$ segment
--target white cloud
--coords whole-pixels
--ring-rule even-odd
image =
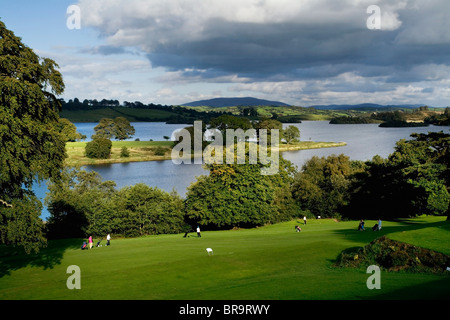
[[[91,50],[92,55],[78,56],[79,61],[59,60],[63,71],[71,80],[79,77],[104,90],[109,86],[111,91],[129,101],[134,97],[150,102],[169,104],[216,97],[218,93],[255,96],[294,104],[349,103],[373,102],[378,103],[423,103],[445,105],[449,95],[445,80],[450,74],[450,63],[447,52],[450,47],[450,2],[443,0],[420,1],[416,0],[390,1],[386,0],[230,0],[79,0],[78,4],[81,8],[83,27],[96,29],[104,43]],[[366,26],[368,15],[366,10],[369,5],[378,5],[381,11],[381,31],[368,30]],[[131,56],[126,53],[140,51],[142,56]]]

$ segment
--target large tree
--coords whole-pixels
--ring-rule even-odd
[[[58,177],[65,158],[65,142],[58,129],[59,112],[61,108],[61,102],[57,98],[64,90],[64,85],[61,73],[57,70],[58,66],[53,60],[39,57],[16,36],[0,20],[0,181],[0,231],[1,241],[7,244],[22,245],[28,253],[32,250],[38,251],[45,242],[43,231],[43,223],[40,216],[42,206],[32,190],[33,184],[44,180]]]
[[[295,175],[292,190],[294,199],[299,202],[302,209],[309,211],[316,216],[327,217],[339,217],[341,208],[347,204],[349,200],[349,195],[348,190],[352,182],[352,175],[360,169],[357,162],[353,162],[346,156],[342,154],[338,155],[331,155],[326,158],[314,156],[305,163],[300,171]]]
[[[101,119],[98,125],[94,129],[95,133],[92,137],[92,139],[102,138],[111,139],[123,140],[131,138],[135,133],[135,129],[126,118],[122,117],[116,117],[115,119],[105,118]]]
[[[197,181],[190,185],[186,196],[185,205],[187,220],[191,226],[200,225],[204,226],[208,229],[242,227],[251,227],[288,220],[298,214],[298,208],[292,199],[289,187],[295,170],[290,162],[279,157],[279,173],[272,175],[261,175],[261,163],[255,164],[209,164],[205,166],[210,171],[209,175],[198,177]]]
[[[449,183],[450,135],[439,132],[424,134],[411,134],[412,139],[407,140],[403,139],[397,142],[394,152],[386,159],[376,157],[371,161],[366,162],[367,168],[357,176],[356,182],[351,189],[352,196],[351,204],[346,215],[353,218],[357,212],[364,212],[365,216],[373,218],[381,217],[386,218],[411,217],[422,214],[437,215],[449,215]]]

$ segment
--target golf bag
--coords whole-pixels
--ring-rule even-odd
[[[84,241],[81,247],[81,250],[83,250],[87,249],[87,243],[85,242]]]
[[[378,229],[378,224],[375,224],[372,228],[373,231],[377,231]]]

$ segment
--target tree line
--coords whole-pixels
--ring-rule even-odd
[[[378,217],[393,218],[423,214],[449,214],[449,135],[442,133],[416,134],[409,140],[402,140],[397,143],[394,153],[386,159],[378,157],[366,162],[355,162],[342,155],[325,158],[313,158],[299,170],[280,156],[279,173],[271,176],[261,176],[259,168],[265,164],[208,165],[209,175],[202,176],[189,187],[185,200],[174,192],[170,193],[141,184],[116,190],[114,182],[101,180],[96,174],[77,170],[68,171],[64,167],[66,141],[74,138],[62,133],[59,115],[63,104],[57,97],[63,93],[65,86],[57,64],[51,59],[39,57],[0,21],[0,87],[2,94],[0,98],[0,240],[3,244],[22,246],[26,252],[37,251],[47,243],[47,237],[76,237],[88,235],[104,235],[108,232],[119,235],[130,236],[165,233],[179,233],[197,224],[210,228],[251,227],[288,220],[301,214],[318,215],[325,217],[360,218]],[[33,186],[44,181],[49,181],[49,194],[46,200],[51,216],[46,225],[40,218],[42,204],[33,191]],[[262,120],[257,124],[268,128],[280,125],[275,122]],[[217,122],[217,127],[232,125],[234,120]]]
[[[427,126],[431,124],[441,126],[449,125],[450,121],[450,107],[445,107],[443,114],[434,114],[425,116],[421,122],[408,122],[408,116],[414,115],[416,114],[420,116],[422,112],[428,112],[429,108],[426,106],[422,106],[409,113],[401,110],[398,110],[373,113],[365,115],[355,116],[340,116],[332,118],[329,123],[332,124],[360,124],[377,123],[381,122],[379,126],[382,127],[418,127]]]
[[[127,237],[166,233],[178,233],[192,230],[198,225],[207,230],[228,229],[239,227],[250,228],[289,220],[301,216],[343,219],[392,219],[417,216],[422,214],[433,215],[449,215],[449,163],[450,134],[439,133],[413,134],[410,140],[401,140],[397,142],[394,152],[386,159],[376,156],[368,161],[353,161],[343,154],[324,157],[312,157],[299,170],[281,156],[278,174],[266,176],[260,174],[261,164],[207,164],[209,174],[198,177],[188,188],[185,199],[181,198],[176,192],[168,192],[141,184],[117,190],[113,181],[104,181],[95,172],[73,171],[67,173],[59,183],[51,184],[47,201],[51,217],[47,225],[51,237],[65,236],[78,237],[90,235],[100,236],[110,233]]]
[[[342,155],[323,158],[314,157],[307,162],[297,176],[292,187],[293,196],[302,203],[302,208],[315,215],[326,217],[351,219],[374,218],[392,219],[417,216],[422,214],[433,215],[449,215],[449,181],[450,135],[442,132],[424,134],[412,134],[410,140],[401,140],[397,142],[393,153],[386,159],[376,156],[368,161],[352,161],[346,156]]]

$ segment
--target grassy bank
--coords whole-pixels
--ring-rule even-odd
[[[120,163],[144,161],[159,161],[171,159],[171,151],[173,142],[169,141],[112,141],[112,146],[110,158],[106,159],[91,159],[85,156],[85,152],[86,142],[68,142],[66,145],[66,150],[68,157],[66,160],[66,164],[70,166],[75,166],[90,165],[112,163]],[[129,153],[129,157],[121,157],[121,152],[123,147],[127,148]],[[159,148],[163,148],[165,151],[164,155],[155,154]]]
[[[113,141],[110,159],[90,159],[85,156],[85,147],[87,142],[68,142],[66,145],[66,149],[68,157],[66,160],[66,164],[70,166],[75,166],[116,163],[147,161],[157,161],[170,160],[173,142],[169,141]],[[309,149],[337,147],[347,145],[342,142],[325,142],[303,141],[295,144],[280,144],[280,152],[289,151]],[[126,147],[129,152],[129,157],[121,157],[121,153],[122,147]],[[156,155],[158,149],[164,148],[165,152],[164,155]]]
[[[382,231],[357,231],[357,221],[337,222],[328,219],[316,220],[310,219],[305,226],[301,220],[282,223],[254,229],[203,232],[200,239],[194,232],[184,239],[183,234],[151,236],[129,239],[112,239],[111,247],[103,247],[80,251],[81,239],[51,241],[48,247],[38,254],[24,255],[20,249],[0,247],[0,299],[145,299],[166,300],[179,299],[272,300],[347,299],[450,299],[450,277],[446,275],[416,274],[401,272],[381,272],[381,290],[369,290],[366,285],[369,275],[360,270],[335,268],[332,263],[344,249],[363,246],[382,235],[391,236],[401,241],[413,241],[417,245],[428,247],[449,254],[450,224],[444,217],[427,217],[419,219],[392,221],[384,221]],[[81,271],[81,290],[69,290],[65,284],[69,276],[66,272],[69,265],[78,265]],[[302,232],[294,232],[294,225],[301,225]],[[209,257],[206,251],[209,246],[215,253]],[[367,225],[372,225],[376,221],[367,221]]]

